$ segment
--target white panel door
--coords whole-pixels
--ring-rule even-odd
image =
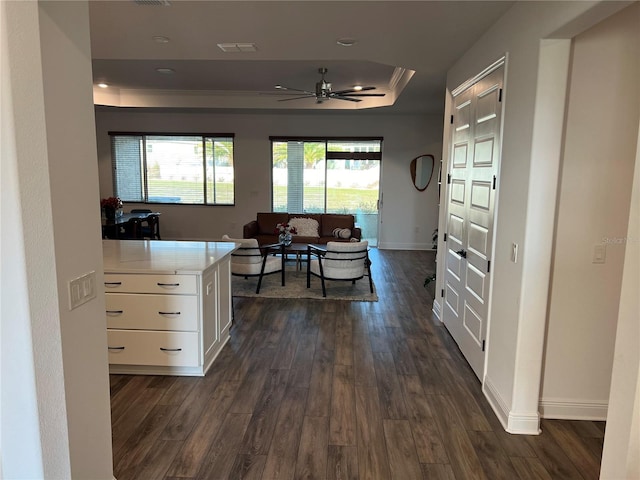
[[[500,66],[455,96],[452,122],[448,185],[445,268],[443,287],[443,321],[477,376],[482,380],[485,356],[485,341],[488,318],[488,304],[490,296],[490,258],[492,250],[496,179],[500,157],[500,144],[503,72],[505,66]]]

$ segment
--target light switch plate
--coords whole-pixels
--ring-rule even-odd
[[[69,281],[68,285],[69,293],[69,309],[72,310],[96,297],[96,282],[95,271],[91,271],[81,276]]]
[[[595,246],[594,244],[592,263],[596,263],[601,264],[605,263],[606,257],[606,244],[596,244]]]

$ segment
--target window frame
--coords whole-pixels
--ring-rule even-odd
[[[384,141],[383,137],[354,137],[350,136],[346,137],[338,136],[270,136],[270,158],[271,166],[270,170],[271,174],[271,211],[274,211],[274,180],[273,168],[274,142],[316,142],[325,144],[325,172],[324,202],[323,213],[327,213],[327,165],[329,160],[378,160],[382,165],[382,154]],[[328,145],[332,142],[372,142],[374,141],[379,142],[379,151],[373,152],[329,151]]]
[[[213,207],[235,206],[236,202],[235,159],[235,133],[229,133],[160,132],[109,131],[111,154],[112,187],[114,195],[118,196],[117,179],[115,171],[117,165],[114,138],[119,137],[140,137],[142,144],[140,163],[141,163],[142,195],[142,200],[122,200],[125,203],[156,205],[179,205]],[[200,137],[202,148],[202,167],[203,171],[202,186],[202,203],[174,202],[149,201],[147,153],[147,138],[156,136],[174,137]],[[207,181],[207,161],[206,144],[209,139],[214,144],[219,139],[230,139],[232,143],[232,162],[233,180],[232,184],[233,198],[232,203],[216,203],[215,196],[216,187],[215,174],[215,157],[213,169],[213,203],[208,201],[209,195]]]

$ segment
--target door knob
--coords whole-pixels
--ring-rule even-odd
[[[466,258],[467,256],[467,252],[463,249],[460,250],[455,252],[457,254],[463,258]]]

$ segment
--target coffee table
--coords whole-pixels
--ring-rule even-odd
[[[285,250],[284,248],[285,255],[290,254],[295,255],[296,263],[296,270],[301,270],[302,256],[307,253],[308,249],[308,244],[304,243],[292,243],[288,246],[285,246]]]

